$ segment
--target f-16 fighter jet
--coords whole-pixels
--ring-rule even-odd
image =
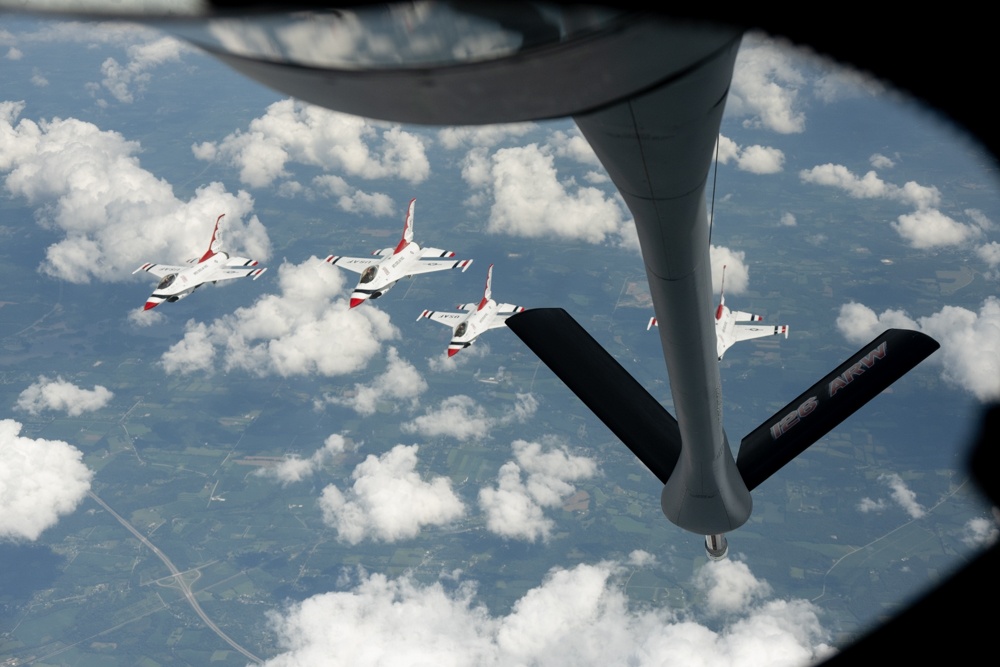
[[[425,309],[417,319],[428,318],[453,328],[453,335],[447,351],[449,357],[472,344],[479,335],[490,329],[505,327],[507,318],[514,314],[524,311],[523,307],[505,303],[498,303],[492,299],[491,287],[493,263],[488,270],[483,298],[477,303],[468,303],[457,307],[467,313],[447,313]]]
[[[325,261],[362,275],[351,295],[349,307],[354,308],[368,299],[375,299],[383,295],[401,279],[419,274],[458,268],[464,272],[473,260],[462,260],[424,259],[428,258],[448,258],[456,256],[454,252],[433,248],[423,248],[413,241],[413,222],[415,203],[415,198],[409,202],[402,237],[398,246],[385,248],[371,253],[375,258],[361,258],[330,255]]]
[[[720,293],[720,301],[715,314],[715,325],[717,337],[717,359],[722,360],[725,352],[736,342],[774,335],[783,335],[787,340],[788,334],[788,325],[764,325],[752,324],[748,322],[760,322],[763,318],[759,315],[741,311],[732,311],[724,305],[724,281],[725,265],[723,269],[722,287]],[[651,317],[647,326],[647,331],[658,322],[655,317]]]
[[[177,266],[152,263],[147,263],[132,272],[146,271],[162,278],[145,304],[144,311],[153,308],[165,301],[174,302],[189,295],[196,289],[205,283],[244,277],[250,277],[256,280],[267,268],[255,268],[259,263],[255,260],[239,257],[232,257],[219,249],[220,245],[219,226],[224,214],[220,214],[216,220],[208,250],[201,257],[188,260],[188,266]]]

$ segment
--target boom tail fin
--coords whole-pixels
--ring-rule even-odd
[[[677,421],[592,337],[562,308],[525,310],[508,318],[506,324],[584,403],[634,454],[664,485],[675,467],[681,450],[681,439]]]
[[[889,329],[876,338],[746,436],[741,442],[737,458],[737,467],[747,487],[751,491],[938,349],[940,344],[921,332],[899,329]]]

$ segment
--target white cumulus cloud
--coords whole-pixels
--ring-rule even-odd
[[[300,264],[283,263],[277,270],[279,293],[261,296],[251,305],[219,318],[208,324],[188,321],[183,339],[162,354],[160,362],[167,373],[190,373],[198,371],[241,370],[260,376],[272,375],[287,376],[315,374],[334,377],[363,369],[381,350],[382,342],[398,336],[398,331],[385,313],[375,308],[348,308],[342,272],[312,256]]]
[[[799,171],[800,178],[803,182],[839,188],[853,198],[860,199],[885,199],[894,200],[920,208],[940,205],[940,191],[934,186],[923,186],[911,181],[900,187],[885,181],[873,170],[860,177],[843,165],[828,163]]]
[[[828,60],[822,60],[819,65],[827,71],[812,81],[813,94],[821,101],[825,103],[831,103],[839,100],[867,96],[874,97],[885,93],[885,85],[868,74],[847,68]]]
[[[720,135],[718,161],[722,164],[727,164],[731,161],[735,163],[738,169],[756,174],[770,174],[782,172],[785,157],[783,151],[775,148],[758,145],[753,145],[743,148],[730,139]]]
[[[82,452],[63,441],[26,438],[20,435],[22,424],[12,419],[0,420],[0,508],[0,540],[36,540],[45,529],[55,524],[60,516],[74,511],[89,489],[93,473],[82,461]]]
[[[176,38],[164,36],[160,30],[132,23],[119,22],[67,21],[46,21],[36,27],[21,31],[13,38],[20,45],[33,50],[39,44],[46,48],[52,43],[63,45],[70,43],[83,44],[90,48],[105,45],[125,50],[125,65],[110,57],[103,61],[100,69],[101,81],[84,83],[85,88],[96,94],[103,88],[121,103],[132,103],[137,93],[141,93],[151,81],[151,72],[160,65],[178,61],[186,53],[193,52],[195,48]],[[11,48],[18,54],[22,55],[20,49]],[[99,100],[100,106],[105,106],[106,102]]]
[[[265,261],[270,256],[270,242],[262,223],[251,213],[254,203],[247,193],[230,194],[219,182],[200,187],[189,201],[177,199],[170,184],[142,168],[136,156],[140,147],[117,132],[103,131],[93,124],[70,118],[47,121],[17,120],[26,106],[21,102],[0,102],[0,174],[6,173],[4,184],[7,192],[37,207],[36,217],[42,226],[61,231],[64,237],[49,247],[39,270],[54,277],[76,283],[130,280],[133,269],[148,261],[177,264],[205,253],[211,232],[211,225],[220,213],[226,213],[227,251]]]
[[[270,104],[263,116],[253,120],[246,131],[237,131],[220,141],[197,144],[192,147],[195,156],[200,159],[223,161],[239,169],[242,182],[255,187],[263,187],[288,177],[286,166],[290,161],[365,179],[399,178],[412,183],[420,183],[430,175],[430,168],[422,138],[395,125],[380,124],[357,116],[340,113],[288,99]]]
[[[629,554],[627,564],[637,567],[651,567],[656,565],[658,561],[655,555],[643,550],[635,550]]]
[[[61,377],[51,378],[39,376],[38,380],[19,394],[16,407],[35,416],[45,410],[64,411],[70,416],[78,416],[86,412],[98,410],[108,404],[113,396],[112,392],[99,384],[89,390],[77,386]]]
[[[713,615],[735,613],[745,610],[755,601],[765,598],[773,592],[770,586],[766,581],[756,579],[744,562],[726,558],[720,561],[710,561],[697,572],[694,579],[696,586],[705,594],[709,613]]]
[[[750,34],[744,40],[736,60],[731,89],[727,103],[727,113],[744,118],[744,127],[760,127],[783,134],[804,132],[806,120],[799,98],[799,91],[806,85],[806,77],[795,62],[798,56],[794,50],[783,44],[763,37],[757,34]]]
[[[997,268],[1000,264],[1000,243],[996,242],[991,242],[976,248],[976,254],[992,269]]]
[[[492,147],[505,142],[509,139],[515,139],[521,137],[537,128],[536,123],[513,123],[479,126],[465,126],[444,128],[438,131],[437,137],[442,146],[449,150],[453,150],[469,147]]]
[[[914,211],[900,215],[890,225],[911,247],[922,249],[963,245],[981,236],[984,230],[991,228],[992,224],[981,211],[970,209],[963,212],[968,218],[969,222],[962,222],[939,210],[941,203],[941,194],[938,188],[908,181],[902,187],[885,181],[873,170],[860,177],[842,165],[829,163],[800,171],[800,178],[803,182],[837,188],[858,199],[882,199],[894,201],[914,207]],[[885,164],[884,160],[879,160],[873,155],[872,163]]]
[[[634,225],[617,196],[594,187],[580,185],[572,179],[559,179],[553,149],[533,143],[523,147],[503,148],[489,154],[483,150],[469,152],[464,160],[463,177],[470,186],[483,189],[487,200],[491,201],[487,232],[529,238],[553,237],[596,244],[611,240],[622,244]]]
[[[419,395],[427,389],[428,385],[419,372],[411,363],[401,357],[395,347],[390,347],[387,352],[386,369],[369,384],[356,383],[352,389],[341,395],[326,394],[322,399],[316,402],[316,407],[321,408],[324,403],[330,403],[347,406],[364,416],[371,416],[384,404],[394,412],[401,405],[412,408],[416,406]]]
[[[192,48],[179,40],[169,37],[161,37],[152,41],[127,46],[127,60],[123,66],[114,58],[105,59],[101,67],[103,78],[101,84],[115,99],[122,103],[133,103],[136,92],[141,92],[151,80],[150,70],[166,63],[179,61],[181,56]]]
[[[911,518],[916,519],[923,517],[926,513],[926,509],[916,500],[916,495],[908,486],[899,474],[895,473],[887,473],[879,476],[879,480],[889,486],[892,498]]]
[[[418,433],[428,438],[449,437],[462,441],[488,438],[492,427],[516,422],[523,423],[536,413],[538,404],[532,394],[515,394],[515,401],[513,405],[504,405],[502,414],[493,415],[483,406],[467,395],[456,395],[445,398],[437,407],[429,409],[425,414],[401,425],[401,430],[408,433]]]
[[[865,305],[853,302],[842,305],[836,322],[839,331],[849,342],[860,344],[867,342],[888,328],[905,328],[919,330],[935,339],[942,347],[930,356],[926,362],[942,365],[942,379],[968,391],[982,401],[1000,400],[1000,298],[988,297],[977,312],[954,306],[946,306],[932,315],[913,319],[905,311],[889,309],[879,314]]]
[[[326,174],[315,177],[312,182],[318,193],[336,200],[338,207],[346,212],[368,217],[383,217],[398,215],[398,206],[391,197],[383,193],[372,193],[361,190],[350,185],[340,176]],[[288,192],[289,196],[296,194],[302,188],[295,188],[295,192]],[[283,186],[291,186],[292,182],[286,182]]]
[[[370,454],[352,473],[353,485],[343,492],[333,484],[325,488],[319,501],[325,522],[336,529],[340,540],[355,545],[367,538],[387,543],[415,537],[423,526],[437,526],[449,524],[464,516],[465,506],[453,491],[449,478],[438,476],[426,482],[416,470],[418,445],[398,445],[378,458]]]
[[[857,508],[861,513],[878,512],[883,511],[886,507],[885,499],[880,499],[874,500],[865,496],[858,503]]]
[[[916,499],[916,495],[898,473],[883,473],[878,477],[878,481],[889,487],[891,500],[902,509],[913,519],[918,519],[926,515],[926,510]],[[874,499],[865,496],[858,504],[857,508],[861,513],[882,512],[887,509],[888,504],[884,498]]]
[[[474,361],[484,359],[490,356],[491,349],[488,343],[477,340],[476,344],[467,348],[460,354],[449,356],[445,353],[439,353],[427,358],[427,363],[429,370],[433,372],[442,373],[453,372],[470,364]]]
[[[126,319],[131,326],[138,328],[149,328],[164,323],[167,319],[161,311],[144,310],[143,306],[139,306],[129,311]]]
[[[557,157],[568,158],[580,163],[597,167],[602,167],[601,163],[591,145],[578,129],[574,128],[571,132],[555,131],[550,134],[547,142]]]
[[[324,445],[307,458],[302,458],[298,456],[290,456],[274,466],[261,468],[259,474],[266,477],[274,477],[285,485],[299,481],[311,475],[317,470],[343,452],[350,446],[346,438],[339,434],[332,434],[324,441]]]
[[[979,232],[977,228],[957,221],[936,209],[925,209],[909,214],[900,215],[896,221],[890,224],[913,248],[924,249],[946,246],[955,246],[960,245],[977,236]]]
[[[877,169],[887,169],[895,167],[895,162],[890,158],[884,155],[876,153],[869,157],[870,164]]]
[[[456,395],[445,398],[436,408],[429,409],[427,413],[401,425],[401,430],[408,433],[419,433],[429,438],[447,436],[462,441],[474,438],[487,438],[492,421],[485,408],[467,395]]]
[[[742,150],[737,160],[738,167],[744,171],[757,174],[771,174],[780,172],[783,168],[785,156],[780,149],[758,145],[751,145]]]
[[[964,527],[962,540],[967,546],[974,547],[989,547],[996,543],[1000,536],[1000,529],[995,521],[989,519],[984,517],[976,517],[969,520]]]
[[[721,292],[723,285],[723,270],[725,266],[725,289],[728,294],[735,295],[744,293],[749,288],[749,270],[745,262],[745,251],[734,251],[726,247],[711,245],[710,250],[710,258],[712,269],[712,287],[714,292]]]
[[[622,566],[608,562],[553,569],[540,584],[527,592],[504,614],[494,614],[477,601],[474,581],[447,588],[440,583],[420,584],[407,575],[394,580],[380,574],[364,574],[352,589],[316,595],[268,616],[283,651],[265,664],[275,667],[294,667],[319,664],[381,665],[400,664],[439,664],[454,667],[499,667],[515,665],[545,665],[549,667],[579,667],[618,664],[646,667],[657,665],[764,665],[788,667],[814,663],[832,653],[816,607],[804,599],[750,601],[722,622],[703,623],[691,618],[680,618],[670,608],[632,607],[623,592]]]
[[[571,454],[565,445],[550,436],[537,443],[518,439],[512,444],[515,460],[506,462],[499,470],[497,487],[487,487],[480,490],[478,501],[480,508],[486,516],[487,529],[503,537],[533,542],[539,539],[547,542],[555,522],[544,514],[544,509],[557,506],[577,490],[571,482],[589,478],[597,474],[597,463],[588,457]]]

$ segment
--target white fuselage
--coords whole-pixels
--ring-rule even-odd
[[[163,300],[175,301],[192,293],[196,288],[205,283],[213,280],[212,275],[216,268],[226,265],[229,255],[223,252],[218,252],[211,257],[185,270],[175,274],[169,285],[161,287],[168,278],[163,278],[152,295]]]
[[[492,299],[488,299],[478,310],[473,311],[453,329],[453,336],[448,348],[449,356],[470,345],[480,335],[487,330],[496,318],[499,308],[497,302]]]
[[[730,310],[722,304],[717,311],[716,320],[717,355],[720,360],[722,359],[726,350],[736,342],[736,337],[735,333],[736,323],[735,318]]]
[[[364,272],[352,295],[352,299],[360,299],[377,298],[387,292],[401,279],[407,276],[413,263],[419,261],[421,256],[421,248],[416,242],[410,242],[401,250],[397,253],[387,257],[371,268],[375,269],[369,278]]]

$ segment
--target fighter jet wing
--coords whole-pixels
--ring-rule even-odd
[[[449,313],[437,311],[424,310],[417,319],[418,321],[423,318],[430,319],[450,327],[453,327],[468,315],[461,313]]]
[[[742,311],[731,311],[731,317],[734,322],[739,322],[754,321],[752,322],[762,321],[762,316]]]
[[[507,319],[513,315],[524,311],[524,308],[513,304],[502,303],[498,305],[498,311],[491,322],[487,325],[487,329],[505,328]]]
[[[408,275],[414,275],[439,271],[459,268],[464,272],[471,264],[473,259],[456,261],[452,260],[423,260],[415,262],[408,267],[404,272]]]
[[[502,303],[498,305],[498,314],[505,315],[510,315],[524,311],[524,307],[519,306],[512,304]],[[460,304],[455,307],[459,310],[470,312],[479,310],[480,302],[471,302],[464,304]]]
[[[448,251],[437,248],[421,248],[420,255],[421,258],[443,258],[454,257],[455,253],[451,251]]]
[[[170,274],[176,274],[191,268],[187,266],[168,265],[153,263],[148,263],[141,266],[132,272],[134,274],[143,271],[149,272],[160,278],[162,278]]]
[[[324,260],[328,263],[333,264],[356,273],[361,273],[370,266],[377,264],[382,260],[370,258],[365,258],[347,257],[330,255]]]
[[[497,314],[491,322],[487,325],[486,329],[488,330],[492,329],[505,328],[507,327],[507,319],[517,313],[508,313],[506,314]]]
[[[372,256],[381,257],[385,257],[394,254],[395,248],[393,247],[387,247],[382,249],[376,250],[372,252]]]
[[[733,334],[736,342],[774,335],[783,335],[788,338],[788,325],[758,325],[736,324],[733,330]]]
[[[267,270],[266,267],[259,268],[253,267],[242,268],[224,267],[220,267],[214,271],[206,278],[204,282],[233,279],[243,277],[251,277],[254,281]]]
[[[257,260],[236,256],[229,257],[225,264],[226,267],[231,268],[250,267],[257,266],[258,264]]]

